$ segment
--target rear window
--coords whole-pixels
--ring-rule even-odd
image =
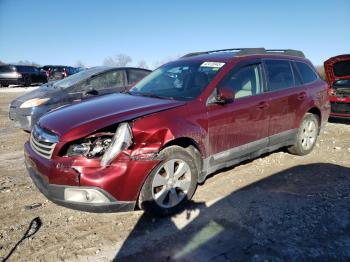
[[[342,62],[338,62],[333,65],[333,68],[335,76],[340,77],[345,76],[349,76],[350,74],[350,61],[340,61]]]
[[[11,72],[16,71],[14,66],[0,66],[0,72],[2,73],[7,72]]]
[[[297,68],[298,68],[301,75],[304,83],[309,83],[315,81],[318,77],[316,73],[314,71],[308,64],[300,62],[296,62]]]
[[[54,67],[56,68],[52,68],[52,72],[64,72],[64,67]]]
[[[292,72],[290,64],[290,62],[286,60],[266,60],[265,63],[267,71],[267,76],[269,85],[268,88],[270,91],[274,91],[287,88],[294,86],[294,81]]]

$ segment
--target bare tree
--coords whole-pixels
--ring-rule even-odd
[[[122,67],[126,66],[132,62],[132,58],[130,56],[123,54],[116,54],[114,58],[112,57],[108,57],[104,59],[103,65],[108,66],[113,66]]]
[[[79,59],[79,61],[78,59],[74,65],[76,67],[85,68],[86,67],[84,63]]]
[[[112,57],[108,57],[104,59],[103,64],[105,66],[114,66],[115,64],[115,62],[113,58]]]
[[[22,65],[28,65],[38,67],[42,66],[41,65],[35,62],[31,62],[27,60],[21,60],[19,61],[15,64]]]
[[[137,67],[145,69],[148,69],[149,68],[145,60],[143,60],[143,59],[139,61],[137,65]]]
[[[318,65],[320,66],[316,66],[316,68],[318,72],[322,78],[323,79],[325,80],[325,73],[324,66],[322,65]]]

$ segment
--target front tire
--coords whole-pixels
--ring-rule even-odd
[[[304,117],[299,128],[297,135],[296,140],[293,146],[292,146],[288,149],[290,153],[297,155],[301,155],[300,156],[308,154],[312,151],[316,143],[317,137],[319,133],[319,120],[318,116],[315,115],[310,113],[307,113]]]
[[[179,146],[171,146],[162,150],[159,155],[162,160],[147,178],[140,192],[138,203],[139,207],[147,212],[157,216],[164,216],[173,214],[179,211],[183,208],[187,201],[191,199],[195,191],[197,186],[198,170],[193,157],[187,150]]]

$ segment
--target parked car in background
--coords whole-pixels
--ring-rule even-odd
[[[82,70],[74,67],[58,65],[46,65],[42,67],[41,68],[42,71],[46,72],[47,76],[49,81],[53,81],[60,80],[68,76],[72,75]]]
[[[350,118],[350,54],[345,55],[341,55],[333,57],[324,62],[325,73],[326,75],[326,79],[329,84],[331,88],[330,92],[331,96],[330,98],[331,104],[331,117],[338,118]]]
[[[327,83],[320,78],[310,61],[305,58],[302,52],[293,50],[269,50],[258,49],[231,49],[192,53],[160,67],[135,85],[127,93],[109,95],[53,111],[43,116],[33,128],[30,139],[25,145],[25,160],[28,172],[41,192],[54,202],[72,208],[95,212],[125,211],[140,208],[157,215],[167,215],[178,211],[193,195],[198,183],[203,182],[208,175],[218,170],[278,149],[286,146],[292,154],[303,155],[310,153],[315,145],[320,128],[328,120],[330,109]]]
[[[98,67],[94,67],[80,72],[64,79],[54,82],[50,82],[13,100],[10,105],[9,118],[15,122],[15,125],[29,132],[32,127],[41,116],[54,109],[73,103],[79,102],[96,96],[125,91],[127,87],[138,81],[152,71],[135,68]]]
[[[29,86],[32,84],[39,84],[46,83],[48,80],[46,74],[42,73],[38,68],[34,66],[22,65],[0,65],[0,86],[8,87],[10,85],[18,85]]]

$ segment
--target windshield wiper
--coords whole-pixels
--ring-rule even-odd
[[[170,100],[174,100],[174,98],[172,97],[158,95],[151,93],[135,92],[126,92],[131,95],[142,96],[155,98],[164,99]]]
[[[136,93],[136,95],[138,95],[148,97],[157,98],[161,99],[174,100],[174,98],[173,97],[163,96],[151,93]]]

